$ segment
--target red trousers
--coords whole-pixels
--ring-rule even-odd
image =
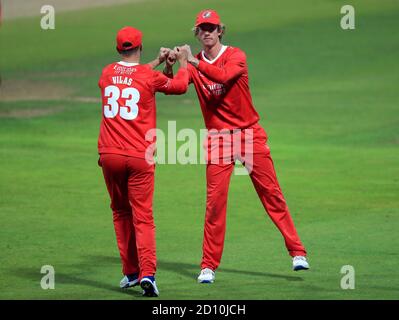
[[[201,268],[209,268],[214,270],[220,265],[224,243],[226,224],[226,212],[228,192],[230,178],[234,168],[235,159],[240,160],[248,170],[251,180],[266,211],[283,236],[287,250],[291,256],[306,255],[306,251],[299,238],[277,179],[269,148],[267,144],[267,136],[265,130],[257,123],[253,127],[233,133],[219,133],[215,135],[208,134],[208,138],[205,146],[208,152],[206,176],[207,180],[207,195],[203,247],[203,254]],[[234,141],[242,148],[226,148],[226,145],[233,145]],[[218,148],[220,153],[211,155],[214,150]]]
[[[122,271],[124,275],[136,273],[140,273],[140,277],[154,275],[156,271],[156,255],[155,228],[153,216],[152,206],[154,186],[154,176],[155,166],[149,164],[143,159],[114,154],[101,154],[99,163],[102,168],[107,187],[111,200],[111,208],[113,212],[113,220],[117,241],[122,263]]]

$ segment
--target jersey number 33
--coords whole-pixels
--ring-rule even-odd
[[[140,95],[139,91],[135,88],[130,87],[120,90],[117,86],[111,85],[106,87],[104,91],[104,95],[107,99],[107,104],[103,107],[104,113],[105,118],[114,118],[119,113],[120,117],[126,120],[134,120],[138,115],[139,110],[138,103],[140,99]],[[118,100],[120,97],[126,99],[124,106],[119,106]]]

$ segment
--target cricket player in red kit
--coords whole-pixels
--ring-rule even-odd
[[[139,64],[142,47],[142,33],[138,30],[131,27],[125,27],[117,33],[117,50],[122,57],[122,61],[110,64],[104,68],[99,81],[99,86],[101,90],[103,110],[98,143],[98,151],[100,155],[99,164],[102,168],[108,191],[110,195],[113,214],[113,219],[117,242],[122,262],[124,276],[120,284],[123,289],[140,284],[143,289],[143,296],[158,296],[159,292],[155,283],[156,259],[155,228],[152,207],[154,184],[154,174],[155,168],[153,160],[155,137],[147,138],[147,133],[156,128],[156,115],[155,92],[162,92],[169,94],[182,94],[186,92],[188,85],[187,56],[183,52],[177,55],[181,67],[173,80],[152,68],[165,60],[167,51],[162,48],[157,59],[149,64]]]
[[[224,28],[219,16],[214,10],[204,10],[198,14],[194,29],[195,34],[204,49],[194,57],[189,46],[176,47],[175,51],[186,51],[188,55],[190,82],[194,84],[208,131],[207,151],[207,195],[201,272],[198,278],[199,283],[212,283],[215,279],[215,271],[220,264],[224,243],[226,223],[226,213],[228,190],[230,180],[236,158],[245,165],[264,208],[283,236],[287,250],[293,259],[293,270],[304,270],[310,268],[306,258],[306,251],[299,238],[282,192],[279,185],[267,141],[268,137],[265,131],[259,124],[259,116],[253,105],[248,82],[248,72],[245,53],[239,48],[221,45]],[[239,149],[228,148],[226,153],[226,145],[232,145],[234,141],[238,141]],[[169,68],[164,70],[164,74],[169,74],[173,71]],[[214,149],[220,152],[212,156]]]

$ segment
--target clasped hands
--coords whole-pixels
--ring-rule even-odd
[[[173,49],[161,47],[157,58],[158,58],[160,64],[164,62],[165,62],[167,68],[171,68],[176,62],[177,61],[179,61],[179,63],[190,62],[194,60],[195,59],[193,55],[192,54],[190,46],[186,44],[186,45],[181,46],[177,46]]]

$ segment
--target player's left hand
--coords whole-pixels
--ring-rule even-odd
[[[195,57],[192,55],[191,48],[189,45],[186,44],[178,48],[182,49],[180,50],[184,50],[186,51],[188,56],[188,60],[191,60]]]
[[[185,53],[184,54],[186,57],[187,55],[187,61],[196,67],[198,67],[199,61],[199,60],[194,57],[191,51],[191,47],[189,45],[185,44],[185,45],[179,47],[175,47],[173,51]]]
[[[170,50],[167,56],[166,60],[166,64],[168,67],[172,67],[176,62],[177,58],[176,52],[174,50]]]
[[[176,56],[180,63],[180,60],[184,60],[187,61],[188,57],[188,51],[182,46],[177,46],[174,48],[174,52],[176,52]]]
[[[171,50],[172,49],[168,48],[161,47],[159,52],[158,57],[160,63],[164,62],[167,58],[169,54],[169,53]]]

